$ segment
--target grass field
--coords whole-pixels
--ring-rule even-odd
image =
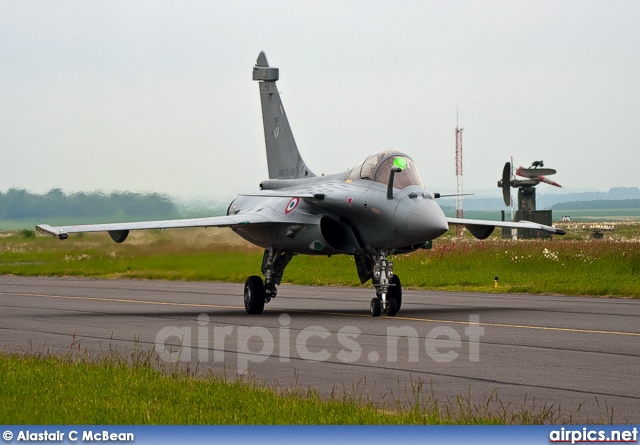
[[[211,374],[204,376],[192,370],[162,368],[152,353],[137,351],[124,355],[111,351],[97,358],[69,352],[61,355],[38,355],[0,354],[0,400],[0,424],[167,424],[172,425],[195,424],[363,424],[520,424],[571,423],[573,414],[562,413],[559,407],[543,405],[525,401],[520,405],[504,404],[495,393],[482,401],[474,401],[470,395],[454,397],[446,403],[419,396],[423,383],[418,382],[410,389],[416,396],[414,402],[404,406],[394,403],[383,407],[349,396],[337,395],[325,400],[312,390],[299,388],[280,390],[267,387],[249,379],[229,379]],[[611,422],[604,411],[602,419],[593,419],[599,422]]]
[[[561,414],[558,407],[538,406],[524,401],[516,406],[504,405],[497,395],[476,402],[470,395],[454,396],[446,404],[417,396],[414,404],[405,407],[396,404],[380,407],[365,401],[338,395],[327,400],[306,389],[277,390],[253,381],[201,374],[189,369],[167,369],[160,366],[151,351],[121,355],[111,352],[96,359],[76,352],[59,355],[23,355],[0,353],[0,423],[9,424],[356,424],[472,424],[476,423],[523,424],[572,422],[571,415]],[[516,241],[498,239],[496,235],[485,241],[472,240],[469,235],[457,241],[450,232],[434,243],[434,248],[396,257],[395,269],[406,288],[500,292],[521,292],[640,297],[640,223],[592,224],[581,223],[564,224],[569,233],[564,239]],[[125,244],[114,244],[106,234],[73,235],[66,242],[25,231],[0,233],[0,274],[144,279],[244,281],[249,274],[259,274],[262,251],[246,243],[228,230],[185,229],[170,231],[133,232]],[[285,273],[284,282],[311,285],[359,286],[353,259],[345,256],[323,257],[295,257]],[[604,234],[604,240],[589,239],[595,229]],[[589,419],[598,423],[613,421],[604,411],[601,419]],[[422,394],[420,381],[410,394]],[[494,289],[494,278],[497,274],[500,286]]]
[[[562,215],[569,215],[574,222],[610,222],[614,221],[619,222],[631,222],[640,220],[640,208],[621,208],[617,209],[554,209],[553,214],[555,219],[560,220]],[[464,217],[470,219],[497,220],[501,220],[501,210],[464,210]],[[445,211],[447,216],[451,217],[455,217],[455,209],[450,208]],[[506,209],[507,218],[510,218],[510,210]],[[3,223],[0,220],[0,229]]]
[[[579,210],[575,209],[569,210],[555,210],[553,211],[555,215],[570,215],[573,221],[590,221],[594,222],[611,221],[635,221],[640,219],[640,209],[631,209],[605,209]]]
[[[435,241],[434,248],[395,257],[395,269],[405,288],[460,291],[531,293],[629,297],[640,298],[640,223],[595,224],[572,223],[565,225],[569,235],[551,240],[525,240],[515,241],[498,239],[496,234],[486,241],[474,240],[467,234],[464,239],[456,240],[451,233]],[[227,229],[183,229],[171,231],[134,232],[124,244],[114,244],[106,234],[73,235],[64,242],[27,231],[0,233],[0,274],[35,276],[85,276],[107,278],[123,278],[244,282],[248,275],[260,275],[261,250],[248,244]],[[286,270],[283,282],[304,285],[360,286],[353,259],[347,256],[320,257],[296,256]],[[604,234],[604,239],[595,240],[590,237],[595,228]],[[499,286],[494,288],[494,276],[499,276]]]

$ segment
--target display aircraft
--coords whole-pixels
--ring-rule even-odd
[[[521,166],[516,169],[516,175],[522,177],[527,178],[533,182],[535,186],[541,182],[543,182],[561,188],[562,186],[556,182],[552,180],[547,177],[556,173],[556,169],[546,168],[538,168],[540,167],[544,167],[543,161],[535,161],[530,168],[525,168]]]
[[[353,256],[361,284],[371,280],[376,293],[370,304],[370,312],[375,318],[383,311],[390,316],[395,316],[402,306],[402,292],[400,279],[393,271],[391,255],[411,252],[424,247],[426,243],[446,233],[450,224],[463,224],[476,238],[486,239],[496,226],[536,229],[557,234],[565,234],[561,229],[530,222],[508,222],[447,218],[435,200],[446,195],[426,191],[415,162],[405,153],[395,150],[386,150],[375,153],[356,166],[341,173],[319,176],[315,175],[303,160],[298,149],[276,85],[279,78],[279,69],[269,65],[265,53],[261,52],[253,69],[253,80],[258,81],[262,110],[269,179],[262,181],[259,191],[240,195],[230,203],[226,216],[185,219],[52,227],[44,224],[36,226],[38,231],[63,240],[73,233],[106,231],[116,243],[124,242],[131,230],[197,227],[228,227],[248,241],[264,249],[261,271],[265,278],[250,276],[244,285],[244,304],[247,314],[261,314],[266,304],[275,297],[286,267],[295,255],[326,255],[343,254]]]

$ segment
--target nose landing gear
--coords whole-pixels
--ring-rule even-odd
[[[402,302],[402,291],[399,277],[393,273],[393,263],[387,260],[388,253],[383,250],[375,260],[373,271],[373,284],[376,291],[377,297],[371,300],[370,311],[372,316],[376,317],[380,316],[382,311],[386,312],[388,316],[395,316],[400,309]]]

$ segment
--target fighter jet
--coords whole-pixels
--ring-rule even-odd
[[[556,173],[556,169],[546,168],[538,168],[540,167],[544,167],[543,161],[534,161],[532,165],[528,169],[521,166],[517,168],[515,174],[521,177],[527,178],[532,181],[532,185],[536,185],[542,182],[561,188],[562,186],[556,182],[552,180],[547,177]]]
[[[106,231],[116,243],[124,242],[131,230],[195,227],[228,227],[248,241],[264,249],[261,270],[264,277],[249,276],[244,287],[244,306],[248,314],[261,314],[266,304],[276,297],[286,267],[295,255],[327,255],[343,254],[353,256],[361,284],[371,280],[376,294],[370,303],[371,316],[378,317],[383,311],[389,316],[395,316],[402,306],[401,280],[394,273],[391,255],[413,252],[447,232],[449,224],[463,224],[477,238],[485,240],[497,226],[536,229],[557,234],[565,234],[560,229],[530,222],[508,222],[447,218],[435,200],[443,195],[427,191],[415,163],[407,153],[391,149],[379,151],[352,168],[337,174],[316,176],[301,157],[276,85],[279,78],[279,68],[269,66],[265,53],[261,52],[253,69],[253,80],[258,82],[261,101],[269,178],[261,182],[259,191],[240,195],[230,203],[226,216],[171,220],[52,227],[44,224],[35,226],[38,231],[63,240],[73,233]]]

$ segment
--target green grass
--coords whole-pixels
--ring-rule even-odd
[[[262,253],[256,250],[246,251],[215,247],[205,248],[173,245],[160,239],[148,245],[119,245],[103,239],[98,235],[86,235],[77,244],[73,238],[71,242],[45,238],[27,239],[12,238],[0,239],[0,274],[31,276],[83,276],[109,278],[128,277],[126,278],[182,280],[207,280],[243,282],[248,274],[259,274]]]
[[[369,402],[342,395],[324,399],[314,392],[303,388],[278,392],[250,379],[227,379],[212,375],[203,376],[189,369],[162,368],[152,352],[120,355],[111,351],[95,359],[81,354],[37,355],[0,354],[0,424],[292,424],[393,424],[554,423],[572,421],[555,408],[524,403],[515,406],[503,404],[495,394],[477,403],[470,395],[460,395],[445,403],[423,396],[423,383],[418,382],[406,391],[414,397],[414,403],[402,406],[395,401],[381,407]],[[619,225],[602,240],[589,240],[590,227],[574,225],[568,239],[518,241],[454,239],[449,234],[434,243],[434,248],[395,258],[395,270],[406,288],[499,292],[521,292],[640,297],[640,224]],[[77,235],[64,242],[40,235],[34,237],[27,231],[0,234],[0,274],[56,276],[89,276],[107,278],[146,278],[243,282],[249,274],[260,274],[261,250],[239,242],[228,230],[188,230],[137,232],[125,244],[114,244],[106,234]],[[344,256],[321,257],[296,256],[286,271],[283,281],[297,284],[359,286],[353,258]],[[499,287],[494,289],[494,275],[500,278]]]
[[[407,406],[394,405],[381,408],[367,401],[345,396],[322,399],[315,391],[299,388],[278,390],[261,385],[250,379],[229,379],[211,374],[203,376],[187,369],[158,369],[158,362],[153,353],[134,352],[124,356],[111,351],[96,359],[72,352],[61,355],[38,355],[0,354],[0,424],[316,424],[533,424],[570,422],[572,418],[553,406],[540,406],[525,402],[518,406],[502,403],[495,394],[477,404],[470,396],[459,396],[446,403],[438,402],[431,398],[422,399],[422,384],[416,383],[412,389],[416,400]]]
[[[606,240],[589,240],[590,229],[579,223],[574,225],[566,239],[513,241],[494,238],[483,241],[469,239],[457,240],[449,236],[436,240],[433,248],[395,257],[395,271],[400,277],[405,288],[460,291],[531,293],[628,297],[640,298],[640,225],[618,225],[615,230],[606,232]],[[124,244],[114,244],[106,234],[72,235],[66,242],[39,235],[34,238],[23,231],[0,237],[0,274],[31,276],[84,276],[106,278],[123,278],[244,282],[248,275],[260,275],[261,250],[244,244],[233,244],[228,240],[236,235],[223,233],[220,239],[214,237],[219,231],[189,230],[139,232]],[[353,258],[348,256],[312,257],[299,255],[295,257],[284,273],[284,282],[303,285],[360,286]],[[499,276],[499,287],[494,289],[494,276]]]
[[[576,210],[578,209],[566,210],[558,209],[553,211],[555,215],[570,215],[573,221],[614,221],[637,220],[640,216],[640,209],[626,208],[628,209],[606,209]]]
[[[607,221],[637,221],[640,217],[640,209],[636,208],[624,208],[620,209],[574,209],[570,210],[564,209],[553,209],[554,219],[560,220],[562,215],[570,215],[573,222],[584,221],[602,222]],[[493,220],[501,220],[501,210],[465,210],[464,217],[470,219]],[[455,209],[445,211],[445,214],[450,217],[455,217]],[[508,208],[506,211],[507,218],[510,218],[510,213]],[[0,220],[0,228],[2,224]]]
[[[443,243],[435,246],[433,250],[416,252],[409,255],[396,257],[395,272],[400,277],[405,288],[457,291],[467,291],[513,293],[532,293],[631,297],[640,298],[640,243],[602,241],[590,242],[571,241],[567,242],[523,241],[517,242],[489,240],[483,242],[469,241]],[[349,279],[355,269],[352,258],[347,257],[336,257],[335,259],[309,258],[292,263],[284,277],[293,283],[321,285],[326,281],[333,284],[355,284],[353,278]],[[498,288],[494,287],[494,276],[499,276]]]

